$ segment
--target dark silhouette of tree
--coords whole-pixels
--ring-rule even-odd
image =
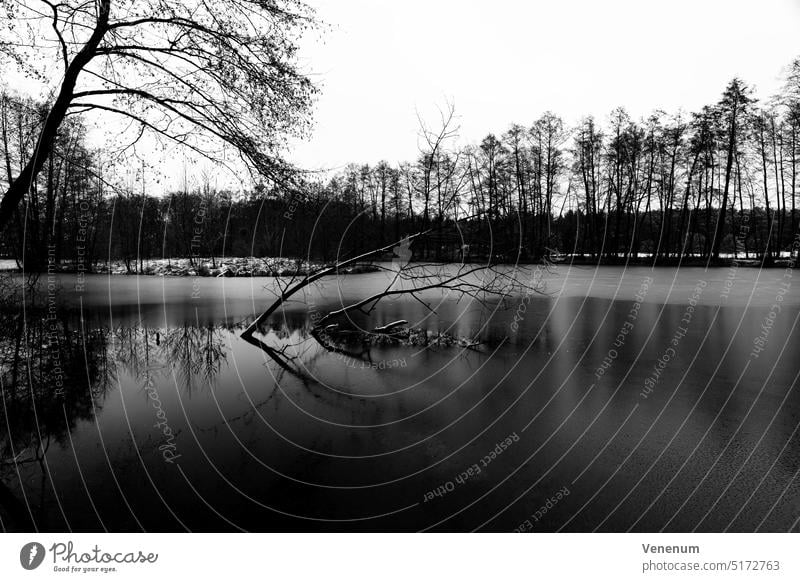
[[[738,79],[731,82],[719,102],[690,115],[658,112],[637,120],[618,107],[604,125],[589,117],[568,129],[555,113],[544,113],[529,127],[518,125],[464,145],[455,144],[458,128],[452,103],[442,110],[436,125],[420,121],[419,156],[414,160],[350,165],[331,174],[296,174],[289,184],[263,176],[254,178],[251,188],[237,193],[215,188],[213,174],[187,175],[183,187],[157,192],[147,166],[138,159],[133,167],[113,152],[91,150],[82,117],[69,115],[59,129],[46,162],[0,242],[0,253],[31,270],[44,270],[50,260],[65,269],[91,269],[106,259],[123,262],[129,273],[153,273],[152,259],[188,258],[192,273],[211,274],[221,257],[285,257],[329,263],[384,247],[386,242],[425,230],[432,231],[415,248],[415,260],[441,262],[486,260],[497,262],[536,261],[560,249],[576,255],[572,260],[701,264],[742,258],[784,262],[798,228],[797,194],[800,130],[800,65],[792,63],[782,92],[757,109],[749,88]],[[0,95],[0,180],[8,184],[32,154],[51,106],[6,92]],[[390,252],[374,259],[391,260]]]
[[[134,143],[145,134],[183,146],[199,155],[221,162],[231,157],[224,150],[235,152],[255,174],[276,182],[287,181],[292,169],[277,154],[285,135],[303,130],[314,92],[311,82],[295,65],[298,35],[315,24],[309,9],[296,0],[224,0],[215,2],[158,0],[95,0],[91,2],[34,2],[27,0],[6,0],[0,3],[3,53],[24,72],[41,80],[58,79],[32,146],[19,163],[0,203],[0,231],[7,226],[23,198],[30,194],[36,180],[54,150],[59,132],[68,117],[110,115],[130,123],[129,131],[122,131],[120,150],[127,150],[126,135]]]
[[[724,232],[734,160],[738,154],[738,148],[743,136],[741,135],[746,128],[747,106],[752,101],[749,88],[738,78],[734,78],[727,87],[718,106],[720,116],[724,125],[724,130],[727,141],[726,157],[723,192],[712,247],[712,257],[718,260]]]

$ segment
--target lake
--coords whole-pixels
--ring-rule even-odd
[[[348,275],[311,289],[276,313],[257,344],[240,338],[245,325],[270,304],[278,287],[270,278],[170,278],[126,276],[56,276],[52,281],[53,310],[6,320],[1,335],[3,407],[0,416],[0,524],[4,530],[79,531],[780,531],[797,530],[800,513],[800,395],[797,388],[800,371],[800,285],[796,271],[722,268],[575,267],[556,265],[543,272],[523,274],[543,280],[545,292],[481,304],[432,291],[421,298],[434,304],[435,314],[409,295],[384,303],[368,318],[361,313],[354,323],[373,327],[401,319],[429,332],[429,346],[354,346],[346,353],[326,350],[309,333],[314,318],[384,287],[387,273]],[[481,340],[477,347],[435,341],[438,334]],[[46,302],[47,276],[42,276],[40,301]]]

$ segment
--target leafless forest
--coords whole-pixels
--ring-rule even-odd
[[[418,257],[452,260],[532,261],[555,250],[596,262],[638,259],[647,262],[707,261],[727,257],[762,259],[768,264],[786,254],[798,225],[797,199],[800,140],[800,59],[788,64],[782,93],[757,97],[745,81],[737,78],[721,89],[720,100],[692,113],[656,112],[644,119],[633,119],[621,105],[602,120],[589,117],[569,126],[556,113],[531,111],[530,118],[466,146],[459,139],[459,114],[452,103],[442,106],[440,119],[420,120],[418,158],[363,165],[357,161],[336,172],[313,172],[295,166],[280,155],[284,138],[308,131],[316,87],[295,63],[296,41],[305,32],[320,27],[310,9],[292,0],[214,3],[110,2],[2,2],[4,24],[0,47],[4,65],[50,88],[47,99],[28,98],[9,81],[3,82],[0,109],[2,152],[0,227],[4,229],[0,253],[29,270],[41,270],[49,257],[59,265],[122,259],[132,273],[141,268],[137,260],[161,257],[284,256],[332,260],[334,254],[352,255],[419,231],[433,230],[415,249]],[[249,170],[244,189],[219,188],[210,172],[184,167],[185,187],[163,190],[157,170],[142,151],[153,144],[179,145],[194,157]],[[97,124],[118,124],[111,146],[97,146],[88,136]]]

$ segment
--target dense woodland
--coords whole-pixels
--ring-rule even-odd
[[[760,101],[741,79],[732,79],[718,101],[693,114],[656,112],[645,119],[634,119],[621,107],[601,121],[588,116],[570,128],[555,113],[544,113],[530,125],[513,125],[503,133],[487,135],[479,144],[456,146],[458,128],[452,108],[446,108],[434,129],[421,125],[419,157],[398,164],[350,165],[333,176],[298,175],[291,190],[267,180],[243,192],[218,190],[204,176],[189,176],[190,187],[171,192],[148,191],[141,179],[134,185],[120,183],[103,151],[91,148],[80,114],[69,117],[61,127],[49,157],[3,236],[1,253],[30,269],[45,269],[48,258],[62,265],[122,259],[133,273],[144,259],[163,257],[296,256],[327,260],[387,244],[409,233],[430,229],[431,234],[415,246],[415,258],[463,260],[491,257],[501,261],[534,260],[552,251],[612,262],[638,257],[649,261],[710,260],[731,255],[772,261],[786,254],[798,233],[797,193],[800,164],[800,58],[789,66],[782,93]],[[9,184],[31,153],[50,106],[5,90],[0,98],[2,184]]]

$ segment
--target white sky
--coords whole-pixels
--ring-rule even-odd
[[[452,98],[460,118],[462,142],[476,142],[489,132],[502,133],[513,121],[527,125],[549,108],[571,123],[588,113],[604,121],[611,110],[622,104],[636,118],[657,109],[691,111],[718,100],[728,80],[736,74],[757,88],[757,96],[765,100],[779,87],[782,70],[800,51],[800,0],[673,0],[658,2],[646,0],[306,0],[332,29],[307,42],[302,55],[322,90],[315,113],[315,129],[311,140],[296,145],[291,158],[308,168],[336,168],[349,162],[372,163],[384,158],[393,163],[415,157],[417,150],[417,111],[434,122],[437,106]]]

